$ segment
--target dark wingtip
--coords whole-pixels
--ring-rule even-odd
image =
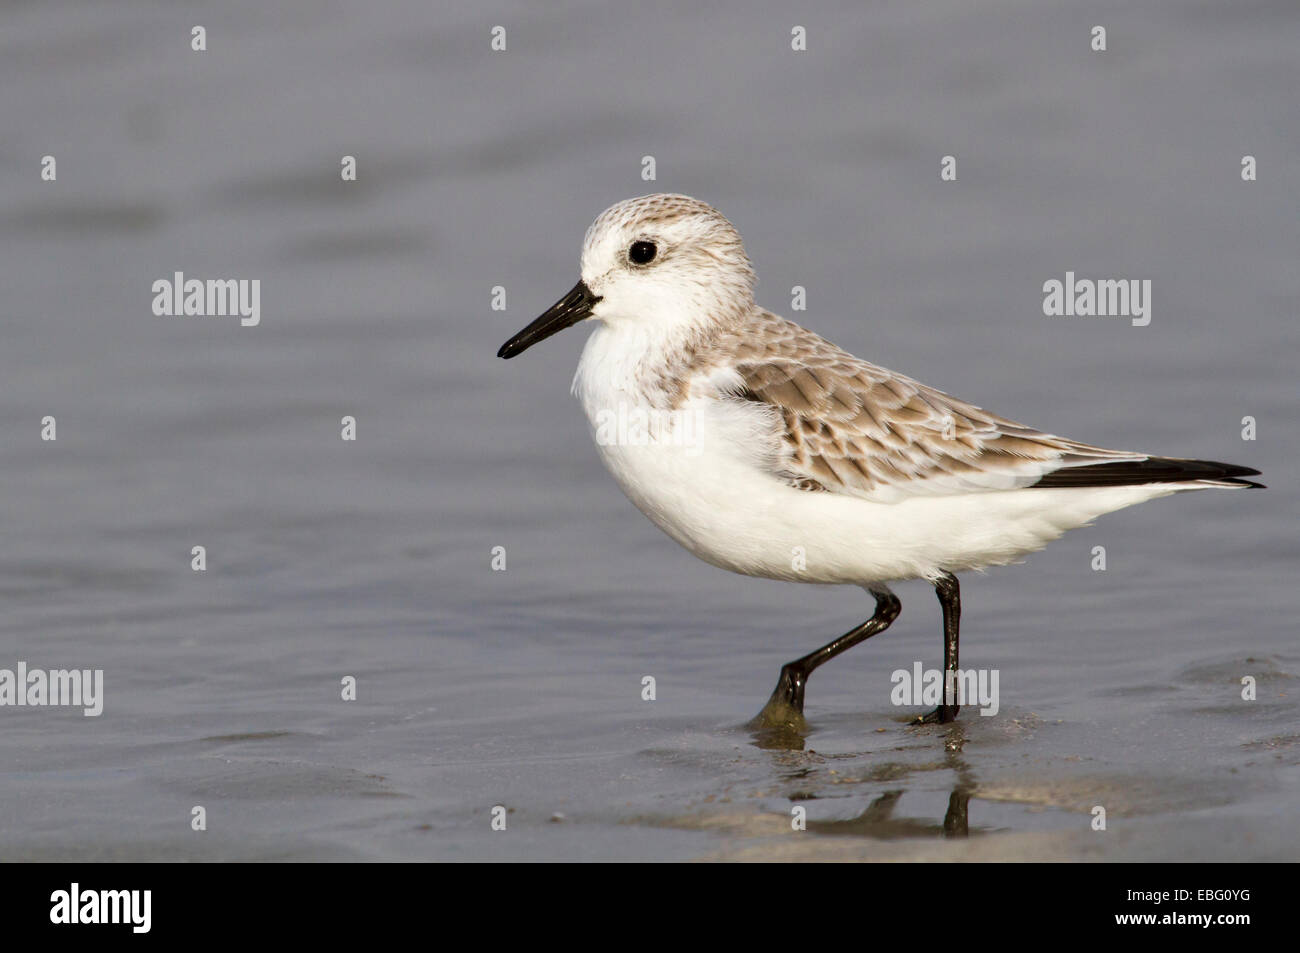
[[[1215,481],[1227,486],[1266,488],[1263,484],[1239,478],[1260,475],[1260,471],[1252,468],[1212,461],[1157,457],[1149,457],[1143,460],[1124,461],[1073,467],[1064,467],[1046,475],[1032,486],[1045,488],[1074,487],[1096,487],[1203,481]]]

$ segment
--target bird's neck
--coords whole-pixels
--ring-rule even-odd
[[[596,412],[624,405],[667,410],[675,408],[684,399],[683,386],[699,356],[707,351],[713,342],[728,331],[728,325],[718,321],[682,322],[674,324],[619,321],[599,324],[586,343],[573,383],[573,392],[582,402],[590,419]]]

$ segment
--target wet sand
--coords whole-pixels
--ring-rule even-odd
[[[861,15],[851,3],[801,9],[811,48],[789,53],[790,13],[736,3],[682,16],[577,6],[558,19],[521,4],[440,16],[416,1],[292,13],[241,0],[211,23],[208,53],[187,50],[194,12],[140,3],[15,5],[1,11],[0,257],[6,274],[0,371],[4,520],[0,664],[104,669],[106,702],[98,719],[65,709],[0,709],[0,860],[1296,860],[1300,769],[1295,372],[1300,343],[1295,282],[1300,17],[1283,7],[1090,10],[1111,28],[1111,50],[1093,55],[1071,5],[898,7]],[[686,191],[714,203],[739,225],[760,274],[759,299],[859,354],[1029,424],[1091,442],[1258,466],[1270,489],[1165,499],[1100,520],[1020,566],[963,578],[963,664],[1000,672],[1000,712],[912,729],[890,699],[890,672],[940,663],[940,607],[924,584],[898,586],[904,612],[889,632],[819,670],[809,683],[807,736],[776,740],[747,731],[783,664],[850,628],[872,610],[865,593],[740,579],[696,562],[636,513],[601,469],[568,386],[585,333],[578,328],[507,364],[493,357],[499,344],[572,285],[584,228],[611,201],[652,190]],[[1040,287],[1063,272],[1153,280],[1152,324],[1043,317]],[[153,316],[150,283],[175,272],[262,280],[262,322]],[[1246,152],[1259,156],[1260,181],[1243,184],[1237,166]],[[939,182],[940,156],[958,155],[958,182]],[[507,53],[488,50],[492,23],[508,25]],[[39,157],[57,155],[58,182],[39,181]],[[341,155],[358,156],[358,182],[339,181]],[[790,314],[792,286],[807,287],[808,312]],[[58,417],[58,442],[39,441],[44,415]],[[343,415],[358,418],[358,441],[338,439]],[[644,154],[658,157],[658,180],[639,179]],[[489,309],[493,286],[508,288],[507,311]],[[196,544],[208,550],[206,573],[189,569]],[[507,571],[490,569],[492,547],[505,546]],[[1245,415],[1258,420],[1258,440],[1240,439]]]

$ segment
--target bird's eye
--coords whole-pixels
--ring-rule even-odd
[[[632,243],[628,251],[628,258],[633,264],[644,265],[650,263],[655,257],[657,253],[657,246],[652,242],[642,240]]]

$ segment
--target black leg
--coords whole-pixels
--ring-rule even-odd
[[[751,724],[757,727],[803,727],[802,715],[806,683],[809,676],[819,666],[870,637],[887,629],[900,613],[901,604],[897,597],[888,591],[873,591],[876,601],[876,611],[872,617],[854,629],[815,651],[782,667],[778,683],[765,707]]]
[[[943,703],[933,711],[916,719],[916,724],[947,723],[955,720],[959,709],[955,696],[948,697],[948,686],[956,692],[956,674],[958,667],[958,652],[960,609],[960,591],[957,577],[944,571],[933,583],[942,606],[944,626],[944,694]]]

